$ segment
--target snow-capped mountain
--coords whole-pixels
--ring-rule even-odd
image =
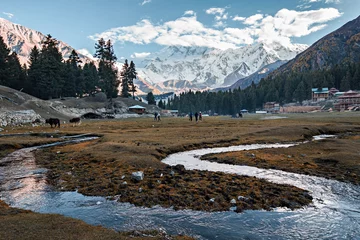
[[[138,73],[141,78],[148,83],[161,89],[166,85],[166,89],[176,91],[186,83],[189,88],[196,89],[212,88],[230,85],[242,78],[247,77],[265,66],[280,60],[284,61],[293,59],[299,53],[305,50],[309,46],[301,44],[294,44],[288,47],[283,46],[275,43],[270,46],[263,43],[255,43],[257,44],[245,46],[241,48],[224,50],[206,48],[202,47],[179,47],[175,46],[167,47],[157,53],[151,55],[141,63],[142,68],[138,69]]]
[[[32,48],[36,45],[41,50],[41,42],[46,36],[40,32],[33,30],[18,24],[13,23],[5,19],[0,18],[0,35],[4,40],[5,44],[13,51],[17,53],[21,64],[27,64],[30,53]],[[59,49],[65,59],[69,56],[73,48],[67,44],[59,40]],[[81,58],[83,62],[90,61],[89,58],[79,53],[79,57]]]

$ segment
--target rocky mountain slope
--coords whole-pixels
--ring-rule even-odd
[[[248,76],[268,65],[278,61],[290,60],[308,47],[305,45],[297,44],[287,47],[278,44],[274,44],[270,46],[263,43],[257,43],[257,44],[245,46],[241,48],[224,50],[192,47],[180,47],[174,46],[168,47],[155,54],[150,55],[142,64],[143,68],[138,69],[139,76],[145,81],[162,89],[164,89],[163,85],[168,86],[173,90],[186,86],[186,87],[202,89],[211,88],[222,86],[228,86],[240,79]]]
[[[235,89],[239,88],[244,89],[249,86],[254,82],[255,84],[259,83],[261,79],[265,78],[272,72],[287,62],[288,61],[284,61],[278,60],[280,61],[275,62],[264,67],[247,77],[243,78],[240,79],[230,86],[228,87],[216,89],[217,90],[221,90],[223,91],[231,89]]]
[[[334,66],[334,65],[349,62],[356,62],[360,61],[360,16],[354,20],[347,23],[337,30],[327,35],[319,40],[306,50],[300,54],[294,59],[285,64],[277,70],[270,74],[270,77],[283,73],[292,72],[290,71],[300,72],[323,69],[328,69]]]
[[[36,45],[41,50],[41,41],[46,37],[43,33],[36,31],[18,24],[13,23],[5,19],[0,18],[0,35],[4,40],[7,45],[11,50],[17,53],[21,64],[28,64],[28,58],[30,54],[32,48]],[[59,40],[59,44],[58,46],[60,51],[65,59],[69,56],[73,48],[67,44]],[[83,62],[90,61],[89,58],[79,53],[79,56]]]

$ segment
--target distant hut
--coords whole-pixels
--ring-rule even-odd
[[[129,106],[129,111],[132,112],[140,114],[143,114],[145,112],[146,108],[139,105],[135,105],[130,107]]]
[[[243,114],[247,114],[248,112],[248,110],[244,109],[243,108],[240,112]]]

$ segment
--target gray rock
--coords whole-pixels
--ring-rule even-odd
[[[127,185],[127,182],[125,181],[121,184],[126,185]]]
[[[137,171],[139,172],[133,172],[131,178],[136,181],[142,181],[144,178],[144,173],[141,171]]]
[[[236,200],[234,199],[233,199],[229,202],[232,204],[236,204]]]
[[[209,201],[209,202],[213,202],[211,203],[215,202],[215,198],[211,198]]]
[[[139,187],[138,192],[141,193],[143,189],[141,187],[140,189]]]

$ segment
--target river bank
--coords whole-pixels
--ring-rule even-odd
[[[294,141],[305,141],[316,135],[325,133],[330,134],[357,131],[356,118],[348,118],[345,124],[342,117],[325,119],[321,117],[315,118],[309,123],[309,118],[303,118],[272,120],[251,119],[237,120],[221,118],[209,118],[197,124],[189,122],[185,119],[180,118],[176,119],[165,118],[162,122],[154,122],[149,119],[99,122],[88,122],[84,128],[101,133],[103,137],[97,141],[70,146],[57,147],[37,153],[37,163],[50,170],[48,177],[50,184],[60,191],[71,191],[76,190],[85,195],[108,196],[114,196],[122,202],[129,202],[139,206],[151,207],[157,205],[179,209],[187,209],[211,211],[226,211],[235,206],[231,201],[235,198],[237,212],[249,209],[269,209],[286,206],[292,209],[307,205],[311,200],[306,192],[289,186],[273,184],[262,180],[241,176],[218,173],[211,173],[200,171],[187,171],[170,168],[159,161],[172,153],[205,147],[216,147],[242,144],[287,142]],[[131,181],[131,172],[143,171],[145,176],[143,182]],[[236,200],[241,196],[245,197],[240,201]],[[244,199],[252,199],[248,203]],[[215,203],[210,200],[217,199]]]
[[[288,148],[280,149],[268,149],[252,150],[244,152],[233,152],[213,154],[204,155],[200,159],[212,162],[240,165],[252,166],[265,169],[276,169],[291,172],[322,177],[355,184],[360,184],[360,151],[360,136],[358,132],[353,134],[341,134],[336,138],[323,140],[320,142],[315,141],[302,144]]]
[[[185,119],[171,119],[165,118],[160,123],[145,119],[139,120],[130,119],[119,121],[93,121],[85,122],[79,127],[73,127],[66,125],[60,129],[62,134],[75,134],[89,132],[100,134],[102,138],[95,141],[66,146],[61,146],[36,152],[38,164],[49,169],[48,178],[51,184],[61,191],[70,190],[77,190],[88,195],[102,195],[113,196],[117,200],[120,191],[124,191],[123,200],[141,206],[150,206],[157,203],[166,207],[172,206],[176,209],[191,208],[209,211],[213,209],[228,211],[232,206],[231,201],[235,197],[238,211],[246,209],[269,209],[279,206],[286,206],[293,209],[306,205],[310,199],[304,190],[286,185],[270,184],[266,181],[255,178],[221,173],[210,173],[206,171],[184,171],[181,167],[177,169],[168,167],[159,161],[171,153],[204,147],[228,146],[241,144],[298,141],[303,141],[309,139],[314,135],[326,133],[335,134],[359,131],[357,116],[326,118],[321,116],[306,118],[302,114],[301,118],[265,121],[257,119],[244,119],[240,121],[226,118],[206,118],[201,124],[190,123]],[[140,183],[133,183],[130,176],[133,171],[145,171],[145,181]],[[157,191],[149,198],[142,197],[144,190],[148,191],[154,186],[161,192],[160,197],[156,199]],[[206,204],[189,204],[201,196],[206,200]],[[251,202],[247,206],[238,199],[254,199],[259,202]],[[211,204],[211,194],[217,194],[215,204]],[[16,129],[16,132],[26,132],[32,129]],[[51,128],[41,127],[38,132],[47,131]],[[178,195],[183,205],[176,206]],[[304,203],[295,199],[303,196]],[[174,192],[175,184],[180,186]],[[236,194],[228,194],[234,189]],[[145,184],[144,188],[137,184]],[[182,199],[183,195],[189,199]],[[125,188],[123,182],[127,182]],[[186,188],[186,192],[180,192]]]
[[[12,208],[0,200],[0,239],[16,240],[35,239],[41,240],[52,239],[72,239],[76,240],[81,239],[99,239],[106,240],[117,239],[121,240],[128,239],[140,240],[155,239],[189,240],[194,238],[182,236],[171,236],[158,231],[144,231],[120,232],[99,226],[93,226],[85,223],[85,222],[56,214],[41,214],[26,210],[16,208]]]

